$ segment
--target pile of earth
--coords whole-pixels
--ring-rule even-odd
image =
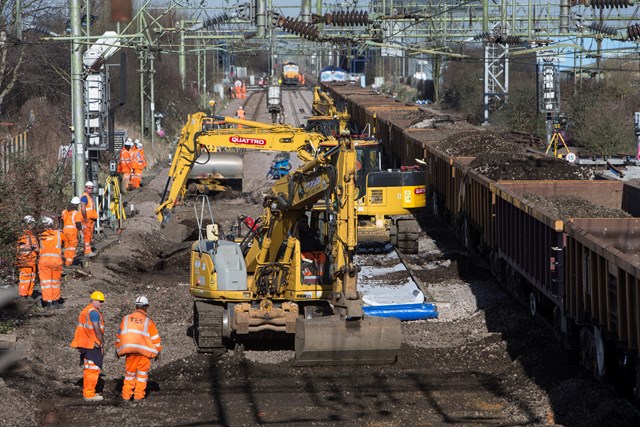
[[[412,120],[409,128],[420,129],[430,128],[447,129],[467,129],[471,127],[469,123],[463,119],[450,114],[442,114],[437,112],[422,110],[412,111],[405,113],[402,118],[406,120]]]
[[[629,218],[633,216],[621,209],[615,209],[597,205],[583,198],[575,196],[558,196],[544,197],[536,194],[526,193],[523,198],[536,204],[555,217],[562,219],[575,218]]]
[[[523,147],[517,144],[511,142],[494,132],[478,130],[454,135],[439,142],[436,146],[436,148],[452,156],[461,157],[475,157],[488,152],[513,153],[524,153]]]
[[[567,162],[553,158],[530,154],[495,152],[478,155],[469,166],[490,179],[496,180],[595,180],[595,172],[590,168],[571,164]]]

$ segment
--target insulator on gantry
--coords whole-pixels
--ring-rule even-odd
[[[608,25],[607,25],[602,22],[592,22],[585,26],[594,32],[595,33],[603,34],[612,36],[616,36],[618,32],[618,31],[615,27]]]
[[[629,40],[633,40],[635,41],[640,40],[640,24],[634,24],[632,25],[627,27],[628,38]]]
[[[294,34],[308,40],[317,41],[319,38],[319,30],[315,25],[306,23],[305,22],[280,15],[277,20],[277,26],[282,27],[286,32]]]
[[[493,42],[496,43],[504,45],[517,45],[522,43],[522,39],[518,36],[498,36],[494,38]]]
[[[483,32],[483,33],[478,34],[473,37],[475,41],[480,41],[487,40],[492,37],[491,33],[487,32]]]
[[[226,13],[223,13],[219,15],[201,22],[197,23],[190,27],[185,30],[190,31],[197,31],[205,28],[210,29],[220,25],[231,20],[233,17]]]
[[[635,0],[571,0],[571,6],[583,5],[584,6],[590,6],[595,9],[614,8],[624,8],[629,7],[635,4]]]
[[[313,15],[314,22],[321,22],[332,25],[339,26],[362,26],[371,23],[367,11],[357,11],[335,11],[326,13],[323,17],[321,16]]]

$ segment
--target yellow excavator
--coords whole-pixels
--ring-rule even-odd
[[[426,206],[426,173],[420,166],[411,166],[394,169],[383,168],[382,161],[381,144],[377,139],[366,134],[355,134],[349,130],[350,115],[345,111],[340,111],[329,95],[316,86],[314,90],[312,109],[313,115],[309,117],[304,130],[333,137],[351,133],[357,152],[357,186],[359,190],[357,202],[358,222],[358,238],[360,244],[389,242],[405,253],[418,253],[418,239],[421,228],[413,216],[413,212]]]
[[[182,131],[174,156],[160,205],[156,209],[157,219],[166,223],[169,212],[184,195],[187,185],[199,187],[198,192],[225,191],[225,181],[238,176],[237,168],[242,172],[242,161],[238,162],[236,153],[221,151],[232,149],[296,152],[303,162],[308,161],[319,149],[337,145],[337,136],[346,132],[346,124],[335,133],[327,134],[316,128],[295,128],[289,125],[269,124],[231,117],[210,116],[201,112],[190,115]],[[357,195],[358,235],[360,245],[372,243],[390,242],[406,253],[417,253],[419,226],[411,214],[412,210],[426,206],[425,171],[417,168],[403,170],[397,169],[381,169],[380,144],[376,139],[360,135],[353,138],[356,154],[355,164],[357,173],[356,181]],[[192,173],[203,163],[215,163],[219,172],[206,180],[202,180],[197,184],[189,183]],[[242,126],[238,128],[215,128],[209,125],[213,121]]]
[[[264,212],[244,237],[230,241],[221,239],[219,227],[214,223],[206,225],[206,235],[192,245],[190,292],[196,299],[194,306],[194,339],[200,352],[218,352],[236,338],[266,331],[295,335],[296,365],[382,364],[395,362],[401,343],[400,320],[393,318],[366,317],[362,308],[362,294],[357,290],[358,267],[354,262],[357,238],[355,146],[349,137],[341,137],[330,146],[311,155],[302,167],[278,180],[263,201]],[[311,143],[317,135],[306,135]]]

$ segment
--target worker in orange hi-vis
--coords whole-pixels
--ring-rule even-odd
[[[80,365],[83,366],[83,397],[85,401],[92,402],[102,401],[103,397],[96,393],[96,388],[103,363],[104,349],[104,319],[101,311],[105,301],[105,297],[103,293],[99,291],[94,291],[90,297],[91,301],[80,313],[73,340],[70,346],[76,348],[80,351]]]
[[[122,398],[128,402],[132,397],[137,401],[144,399],[152,359],[159,358],[162,350],[161,339],[155,323],[149,318],[147,313],[149,302],[146,296],[138,296],[135,301],[135,311],[123,317],[116,338],[116,353],[118,358],[126,356],[124,381],[122,391]]]
[[[85,184],[85,190],[81,198],[81,209],[83,220],[84,253],[85,256],[90,257],[94,256],[91,244],[95,225],[98,215],[92,193],[94,186],[93,181],[87,181]]]
[[[16,266],[19,270],[19,296],[26,298],[32,298],[36,275],[36,266],[39,247],[39,243],[36,235],[33,230],[34,230],[36,222],[33,216],[28,215],[23,218],[23,224],[24,228],[17,241]]]
[[[142,181],[142,173],[147,164],[145,157],[144,149],[142,143],[138,138],[134,142],[134,146],[132,156],[132,165],[131,186],[134,188],[140,188]]]
[[[63,228],[62,232],[64,237],[63,242],[65,266],[71,266],[75,258],[79,239],[78,238],[79,234],[82,233],[82,215],[79,211],[80,199],[79,197],[73,197],[70,202],[69,206],[63,211],[61,216],[63,223]]]
[[[245,83],[242,83],[241,88],[241,93],[242,99],[245,99],[246,97],[246,87]]]
[[[121,188],[122,192],[126,192],[127,190],[131,189],[130,181],[132,176],[133,168],[133,142],[131,138],[127,138],[124,143],[119,155],[119,161],[117,169],[117,172],[121,174]]]
[[[61,289],[62,267],[63,263],[62,256],[62,232],[54,228],[54,220],[50,217],[46,216],[42,218],[42,225],[44,229],[39,236],[40,244],[40,248],[38,264],[38,270],[42,295],[42,307],[60,308]]]
[[[242,106],[239,106],[236,112],[236,117],[239,118],[244,119],[245,117],[245,111],[244,111]],[[241,129],[243,126],[239,124],[237,127],[239,128],[237,129]]]

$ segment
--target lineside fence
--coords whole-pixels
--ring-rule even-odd
[[[0,174],[7,173],[10,169],[13,157],[20,154],[25,154],[27,149],[28,131],[26,131],[5,142],[0,142]]]

